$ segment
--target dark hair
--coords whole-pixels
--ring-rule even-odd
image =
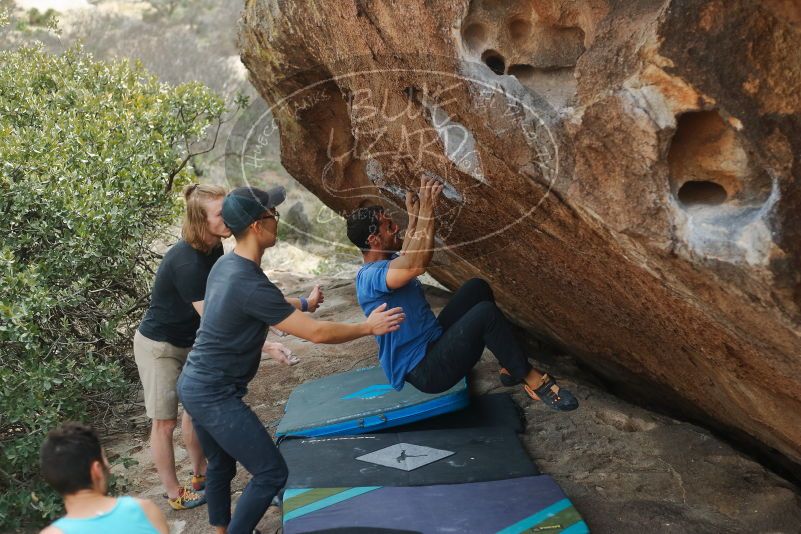
[[[367,251],[371,248],[368,242],[369,237],[378,233],[380,223],[379,216],[385,211],[382,206],[375,205],[373,206],[359,208],[350,214],[346,219],[347,227],[347,235],[350,241],[362,251]]]
[[[88,489],[92,487],[90,471],[93,462],[98,461],[103,462],[102,449],[97,435],[91,427],[80,423],[68,422],[57,428],[50,431],[41,447],[40,456],[40,468],[43,479],[50,485],[62,496],[72,494],[84,489]]]

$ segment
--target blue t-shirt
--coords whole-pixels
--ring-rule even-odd
[[[257,263],[232,252],[219,259],[210,272],[207,283],[203,314],[194,345],[188,357],[182,373],[198,381],[216,385],[232,384],[243,387],[254,377],[259,367],[262,346],[266,338],[268,326],[280,323],[295,311],[294,307],[286,301],[284,295],[268,278]]]
[[[106,534],[110,533],[121,534],[158,534],[157,530],[147,517],[140,503],[134,498],[128,496],[118,497],[114,507],[107,512],[88,518],[60,518],[52,524],[66,534]]]
[[[366,316],[385,301],[389,309],[401,306],[406,316],[397,331],[376,337],[379,345],[379,361],[392,387],[400,391],[404,385],[405,377],[425,356],[429,344],[437,340],[443,332],[426,299],[421,284],[416,278],[400,288],[392,290],[387,287],[386,281],[390,260],[384,260],[364,264],[357,274],[356,281],[357,299]]]

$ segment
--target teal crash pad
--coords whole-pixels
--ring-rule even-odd
[[[278,426],[277,436],[293,436],[308,437],[361,434],[425,419],[464,408],[468,405],[468,393],[465,379],[441,394],[424,394],[408,383],[401,391],[394,390],[387,381],[382,369],[377,366],[336,374],[301,384],[290,395],[285,408],[285,414]]]

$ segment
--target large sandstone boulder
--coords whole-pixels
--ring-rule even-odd
[[[567,348],[612,383],[763,444],[801,464],[801,71],[801,7],[792,0],[339,0],[335,2],[247,0],[240,36],[241,56],[254,84],[269,104],[280,134],[282,162],[290,173],[331,207],[343,213],[368,202],[402,207],[402,193],[426,173],[446,182],[434,276],[450,288],[477,274],[490,280],[504,309],[519,323]]]

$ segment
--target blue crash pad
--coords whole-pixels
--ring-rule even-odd
[[[408,383],[400,392],[393,389],[388,383],[382,369],[376,366],[333,375],[301,384],[290,395],[285,408],[285,414],[278,426],[276,436],[294,436],[307,437],[360,434],[405,424],[465,408],[469,402],[466,381],[462,380],[454,387],[440,394],[424,394]]]
[[[572,503],[549,476],[542,475],[504,480],[459,484],[405,487],[376,486],[286,489],[282,509],[285,534],[333,532],[361,532],[448,533],[458,532],[511,534],[537,532],[572,534],[588,534],[589,529]]]

